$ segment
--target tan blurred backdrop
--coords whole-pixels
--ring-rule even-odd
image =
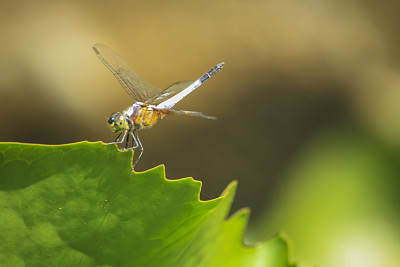
[[[196,79],[214,65],[222,61],[226,63],[224,69],[176,106],[180,109],[194,110],[217,116],[217,121],[186,117],[167,117],[151,129],[139,132],[145,151],[137,169],[141,171],[165,163],[167,178],[174,179],[190,176],[203,182],[203,199],[216,197],[231,180],[239,180],[239,188],[233,210],[248,205],[252,210],[251,225],[265,214],[273,214],[278,196],[285,199],[286,185],[291,183],[287,172],[309,144],[322,133],[343,124],[354,126],[395,151],[400,143],[400,128],[399,19],[398,12],[400,4],[388,1],[315,1],[311,0],[293,1],[286,0],[256,1],[104,1],[0,1],[0,95],[1,115],[0,141],[11,141],[53,144],[60,144],[85,140],[109,142],[116,137],[106,127],[106,119],[113,111],[122,111],[132,103],[111,73],[103,66],[91,49],[93,43],[102,42],[118,52],[140,76],[162,89],[179,80]],[[304,263],[334,266],[336,262],[327,256],[315,260],[295,251],[297,246],[304,247],[301,239],[289,231],[294,241],[295,258]],[[286,228],[279,226],[265,230],[266,237]],[[393,208],[396,219],[399,210]],[[325,253],[334,253],[333,249]]]

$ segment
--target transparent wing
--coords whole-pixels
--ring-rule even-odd
[[[188,111],[172,109],[168,109],[167,114],[172,115],[182,115],[195,116],[204,118],[209,119],[217,119],[217,117],[209,115],[204,114],[200,112],[192,111]]]
[[[145,103],[150,104],[158,104],[165,100],[166,99],[180,92],[186,88],[195,81],[180,81],[175,83],[168,87],[164,90],[146,100]]]
[[[113,74],[128,94],[136,101],[144,102],[152,96],[156,94],[159,94],[161,90],[144,80],[139,77],[119,55],[115,52],[106,46],[102,44],[94,44],[93,49],[102,62]]]

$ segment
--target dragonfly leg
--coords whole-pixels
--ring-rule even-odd
[[[123,143],[123,142],[125,139],[127,132],[126,130],[124,133],[124,134],[120,140],[119,139],[122,133],[122,132],[120,133],[114,142],[107,143],[106,145],[119,144]]]
[[[122,134],[122,133],[121,131],[117,137],[114,142],[118,142],[118,140]]]
[[[120,149],[123,151],[128,150],[133,150],[137,148],[139,146],[136,140],[136,138],[133,132],[130,132],[130,134],[132,137],[132,146],[128,148],[129,144],[128,146],[128,142],[127,140],[126,145],[124,149]],[[127,137],[128,140],[129,136],[129,134]]]
[[[125,149],[126,151],[128,149],[129,141],[129,133],[126,138]]]
[[[133,138],[133,145],[134,149],[138,148],[139,146],[142,147],[139,139],[137,134],[135,133],[131,133]]]
[[[136,140],[134,136],[134,134],[135,133],[131,132],[132,138],[132,146],[135,150],[138,146],[138,142],[137,144]]]
[[[135,148],[140,147],[140,153],[136,160],[134,162],[132,168],[131,175],[133,172],[134,168],[138,162],[142,155],[144,150],[139,138],[137,134],[138,133],[132,133],[132,135],[134,139],[136,144]]]

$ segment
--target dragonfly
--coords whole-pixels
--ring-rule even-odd
[[[167,115],[184,115],[200,117],[208,119],[216,119],[216,117],[208,115],[195,111],[189,111],[173,109],[172,107],[222,69],[224,62],[218,64],[196,80],[175,82],[164,90],[157,88],[138,76],[126,62],[114,51],[105,45],[97,43],[93,47],[94,51],[104,65],[111,71],[128,95],[134,100],[134,104],[121,113],[117,112],[112,113],[107,122],[110,129],[113,133],[119,133],[115,141],[107,144],[121,144],[125,142],[125,148],[120,150],[131,150],[140,149],[139,156],[133,161],[132,172],[142,155],[144,150],[141,142],[137,133],[138,130],[152,127],[157,121]],[[129,147],[129,137],[132,136],[132,143]]]

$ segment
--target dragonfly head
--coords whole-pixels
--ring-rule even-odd
[[[127,121],[124,116],[121,113],[117,112],[113,112],[107,122],[111,131],[115,133],[118,132],[122,131],[129,130],[129,126]]]

